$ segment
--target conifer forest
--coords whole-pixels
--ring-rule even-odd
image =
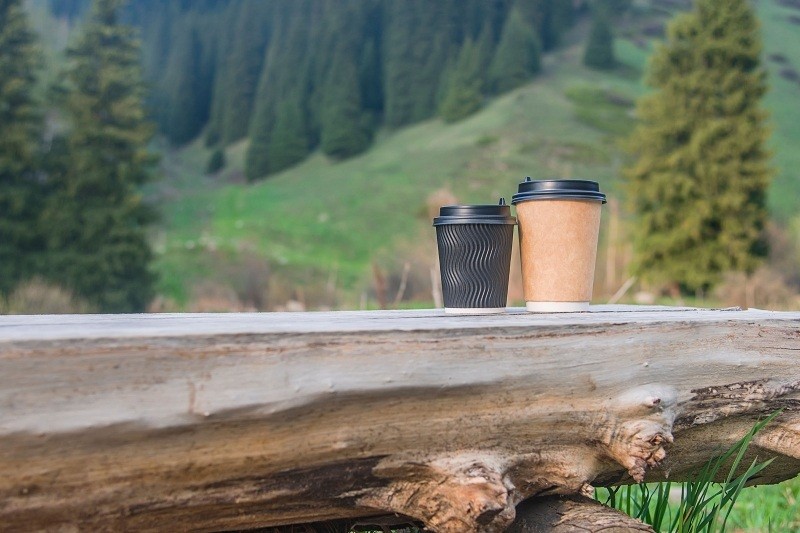
[[[318,309],[427,307],[437,304],[435,249],[430,221],[440,204],[493,202],[511,195],[524,177],[597,179],[612,199],[603,215],[594,300],[797,308],[800,304],[800,150],[800,7],[791,1],[641,0],[0,0],[0,312],[311,310]],[[512,267],[511,302],[521,302],[518,258]]]

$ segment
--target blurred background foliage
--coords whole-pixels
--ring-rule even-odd
[[[0,281],[0,295],[19,309],[27,286],[51,287],[76,300],[76,310],[293,310],[432,306],[437,300],[437,273],[431,217],[442,203],[493,203],[512,194],[523,177],[597,179],[612,199],[604,212],[595,288],[595,301],[657,302],[797,308],[800,279],[800,152],[794,149],[800,140],[800,5],[790,0],[732,1],[690,0],[297,0],[290,2],[263,0],[0,0]],[[512,270],[511,303],[522,302],[517,259]]]

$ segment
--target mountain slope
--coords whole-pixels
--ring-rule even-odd
[[[343,306],[374,305],[382,282],[393,297],[407,262],[411,265],[406,296],[425,297],[431,293],[428,272],[434,253],[428,199],[434,193],[445,199],[444,188],[461,202],[495,202],[499,196],[509,197],[522,177],[580,177],[599,180],[614,198],[619,196],[617,182],[624,159],[618,140],[633,128],[633,100],[646,89],[639,80],[653,45],[643,37],[643,29],[665,20],[664,13],[641,12],[618,23],[617,55],[621,65],[612,72],[595,72],[581,66],[582,42],[587,29],[585,20],[570,33],[563,48],[544,57],[543,72],[533,83],[495,100],[473,117],[449,126],[436,119],[393,132],[381,132],[371,150],[361,156],[337,163],[317,154],[305,162],[255,185],[241,185],[246,142],[227,148],[228,168],[212,180],[201,176],[208,153],[197,143],[165,158],[170,178],[159,186],[160,195],[166,195],[164,228],[157,239],[163,293],[181,305],[195,298],[198,285],[234,287],[242,300],[242,278],[270,278],[245,282],[269,293],[267,308],[292,299],[304,300],[309,306]],[[765,102],[773,117],[774,133],[771,143],[778,171],[768,199],[774,216],[788,224],[798,224],[800,152],[794,149],[800,141],[800,84],[790,72],[800,68],[800,33],[795,30],[800,11],[766,0],[756,4],[764,28],[765,58],[771,89]]]
[[[769,203],[771,211],[778,219],[787,222],[796,217],[800,206],[800,114],[800,7],[787,7],[792,3],[775,0],[764,0],[755,4],[762,26],[762,37],[764,44],[764,61],[768,71],[770,90],[766,96],[765,105],[771,114],[773,133],[770,145],[774,154],[774,163],[778,171],[769,194]]]
[[[370,263],[380,261],[390,270],[401,269],[407,257],[392,259],[392,250],[402,243],[405,252],[414,255],[412,242],[425,242],[432,234],[426,199],[442,187],[462,202],[487,203],[510,197],[523,177],[584,177],[599,180],[612,194],[622,159],[613,133],[630,129],[632,102],[641,89],[637,70],[623,65],[615,74],[597,73],[580,67],[581,47],[577,43],[545,58],[543,73],[536,82],[488,103],[487,108],[470,118],[450,126],[436,119],[383,135],[365,155],[335,163],[319,154],[299,165],[255,185],[210,185],[198,192],[184,191],[178,200],[163,205],[167,217],[158,266],[165,275],[163,291],[182,302],[190,296],[184,288],[203,276],[204,257],[253,253],[265,257],[273,267],[273,274],[284,283],[312,285],[335,276],[348,304],[373,285]],[[243,144],[228,151],[229,168],[218,180],[240,175]],[[625,43],[620,43],[621,55],[632,62],[641,63],[644,53]],[[200,160],[202,149],[196,145],[183,154],[183,161]],[[571,36],[577,41],[583,29]],[[170,164],[182,159],[173,155]]]

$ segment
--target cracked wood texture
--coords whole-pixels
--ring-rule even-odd
[[[437,311],[95,316],[0,316],[0,530],[233,530],[328,521],[363,523],[375,517],[421,522],[438,533],[503,532],[513,523],[516,505],[526,498],[587,492],[592,486],[669,478],[680,480],[740,438],[758,418],[782,408],[783,413],[757,436],[750,454],[777,458],[756,482],[775,483],[800,472],[800,313],[598,306],[582,314],[538,315],[515,309],[504,315],[456,317]]]

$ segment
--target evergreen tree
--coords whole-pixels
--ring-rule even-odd
[[[200,132],[207,120],[208,92],[202,79],[201,50],[196,31],[190,24],[186,24],[182,32],[178,34],[175,45],[172,49],[167,65],[165,81],[168,105],[162,112],[162,129],[172,143],[179,145],[190,141]]]
[[[459,4],[451,1],[431,2],[424,0],[411,0],[402,2],[388,2],[383,25],[385,29],[382,46],[384,51],[384,87],[385,107],[384,120],[389,127],[397,127],[427,118],[436,113],[438,102],[437,97],[443,77],[442,72],[458,48],[460,26],[458,22]]]
[[[514,4],[514,8],[519,12],[526,23],[531,26],[538,37],[541,49],[546,51],[555,48],[563,32],[571,25],[574,8],[573,2],[561,0],[517,0]]]
[[[481,81],[481,91],[485,92],[489,89],[488,84],[488,73],[491,63],[494,51],[495,40],[493,27],[490,20],[486,20],[481,30],[480,35],[476,44],[476,52],[478,59],[478,68]]]
[[[458,53],[459,26],[457,17],[460,8],[459,1],[445,0],[430,2],[424,0],[416,6],[417,23],[414,29],[414,36],[409,44],[412,48],[415,66],[413,70],[414,75],[412,89],[413,102],[409,118],[410,122],[417,122],[435,115],[439,102],[436,96],[441,93],[439,87],[443,80],[442,73],[451,58]]]
[[[385,51],[384,84],[385,105],[384,116],[386,124],[390,127],[398,127],[408,123],[412,120],[414,104],[414,94],[415,64],[412,43],[414,38],[415,18],[414,2],[409,1],[389,2],[386,6],[386,13],[384,24],[386,29],[383,47]]]
[[[221,137],[225,145],[238,140],[247,134],[253,109],[253,104],[264,59],[264,51],[270,38],[268,10],[274,4],[257,0],[242,0],[233,4],[239,7],[229,55],[226,59],[225,96]]]
[[[373,0],[372,4],[363,3],[365,11],[363,26],[364,33],[359,62],[358,60],[360,87],[363,107],[367,112],[371,113],[374,119],[381,118],[384,106],[383,73],[383,56],[381,46],[381,36],[383,32],[383,13],[381,1]]]
[[[247,179],[251,181],[262,178],[271,172],[270,157],[270,147],[275,120],[275,100],[276,96],[275,82],[270,75],[273,70],[272,64],[277,61],[276,56],[280,46],[274,43],[269,49],[267,61],[260,80],[256,98],[254,116],[251,122],[249,133],[249,144],[245,158],[245,172]]]
[[[210,113],[206,134],[206,146],[214,146],[221,141],[224,121],[224,116],[228,101],[226,92],[228,87],[229,65],[227,58],[230,52],[231,34],[233,30],[234,4],[230,4],[219,16],[214,65],[214,72],[211,92]]]
[[[291,96],[283,100],[277,107],[274,127],[269,148],[270,172],[276,172],[297,164],[307,156],[309,150],[305,116],[301,103],[297,97]]]
[[[605,9],[597,8],[593,10],[593,17],[592,24],[584,52],[583,63],[590,68],[601,69],[610,69],[614,67],[616,63],[614,52],[614,38],[609,17]]]
[[[757,20],[747,0],[697,0],[694,11],[679,16],[669,27],[667,41],[654,53],[646,80],[656,91],[640,99],[638,107],[640,123],[631,139],[631,149],[637,160],[626,172],[629,193],[638,216],[636,243],[638,271],[647,279],[676,284],[687,290],[705,289],[717,282],[721,273],[729,270],[752,271],[765,251],[761,235],[766,219],[765,196],[771,173],[765,143],[768,137],[767,116],[759,104],[766,90],[765,73],[760,64],[761,47]]]
[[[268,149],[278,110],[289,92],[296,92],[303,105],[305,143],[311,151],[321,144],[323,108],[335,52],[341,40],[354,40],[361,119],[358,127],[369,137],[378,124],[396,127],[428,118],[438,111],[450,84],[444,70],[453,68],[464,42],[470,38],[479,50],[483,93],[496,90],[488,81],[490,66],[498,78],[512,77],[497,82],[501,91],[525,82],[538,68],[539,47],[552,47],[571,22],[575,2],[564,0],[336,0],[291,0],[138,0],[127,5],[122,19],[142,28],[142,62],[146,81],[154,88],[147,102],[163,133],[175,143],[182,143],[205,130],[207,145],[228,144],[253,133],[262,149],[249,149],[248,159],[255,162],[249,168],[267,169]],[[283,43],[283,53],[295,59],[280,58],[269,71],[270,81],[263,83],[269,54],[279,30],[285,34],[298,22],[305,25],[302,31],[306,41],[300,45]],[[80,13],[89,0],[46,0],[61,17]],[[502,53],[495,54],[501,35],[505,37]],[[595,0],[619,3],[631,0]],[[305,54],[298,58],[297,49]]]
[[[345,158],[359,153],[366,149],[371,139],[361,107],[357,68],[353,50],[341,43],[330,68],[322,105],[321,117],[321,148],[325,154],[338,158]]]
[[[67,139],[68,163],[63,176],[53,178],[53,192],[44,211],[43,220],[47,228],[49,277],[106,312],[142,311],[151,299],[154,277],[148,268],[151,252],[146,239],[146,224],[152,220],[153,214],[137,191],[151,176],[153,157],[148,153],[147,145],[152,135],[152,128],[146,121],[143,105],[144,92],[139,63],[139,47],[132,28],[120,23],[120,9],[124,0],[95,0],[88,22],[74,45],[68,49],[64,107],[71,126]]]
[[[215,174],[220,171],[226,165],[224,149],[220,148],[216,148],[213,152],[209,158],[206,168],[206,174]]]
[[[277,26],[271,44],[267,50],[267,56],[256,96],[255,111],[250,130],[250,143],[246,156],[246,174],[249,180],[255,180],[299,162],[308,152],[312,144],[305,111],[300,103],[311,100],[306,96],[309,89],[308,72],[309,22],[298,15],[294,10],[305,8],[300,2],[294,2],[285,6],[288,12],[284,13],[293,22],[287,27]],[[300,151],[302,147],[306,147],[301,157]],[[279,128],[278,114],[282,120]]]
[[[358,76],[360,81],[360,91],[363,97],[362,103],[365,110],[377,116],[382,112],[384,102],[383,99],[383,94],[381,66],[381,61],[378,38],[367,38],[361,50],[361,56],[358,62],[359,70]]]
[[[39,109],[33,95],[36,80],[35,73],[41,61],[33,33],[29,26],[21,0],[0,0],[0,295],[9,293],[20,280],[35,275],[36,262],[42,247],[42,241],[37,229],[38,203],[41,199],[41,187],[36,177],[36,156],[42,125]]]
[[[490,67],[490,80],[493,90],[498,93],[505,92],[520,86],[527,82],[532,76],[540,70],[540,47],[538,38],[530,25],[526,23],[520,12],[516,8],[511,10],[505,22],[497,48]]]
[[[453,122],[463,119],[480,109],[482,103],[479,50],[472,42],[470,38],[466,40],[453,70],[451,70],[445,95],[440,107],[440,114],[446,122]]]
[[[551,28],[551,48],[558,45],[562,36],[569,28],[573,26],[575,18],[575,7],[573,2],[565,2],[561,0],[550,0],[551,7],[550,16],[548,21]]]
[[[180,22],[183,18],[179,6],[173,1],[165,2],[161,0],[138,0],[127,5],[125,10],[128,23],[140,28],[141,40],[141,51],[143,70],[143,75],[148,84],[155,85],[163,78],[174,42],[173,33],[183,31]]]

